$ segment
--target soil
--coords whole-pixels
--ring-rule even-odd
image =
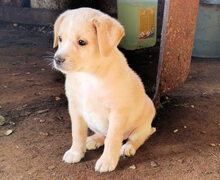
[[[135,156],[130,158],[121,158],[115,171],[108,173],[100,174],[94,171],[94,166],[97,159],[101,156],[103,148],[95,151],[86,152],[85,158],[79,163],[75,164],[67,164],[62,161],[62,157],[64,153],[71,145],[71,133],[70,120],[67,108],[67,102],[64,91],[64,76],[60,73],[52,69],[45,55],[51,56],[53,53],[51,32],[45,31],[43,27],[24,28],[23,26],[1,23],[0,28],[0,115],[5,116],[5,124],[0,127],[0,179],[4,180],[8,179],[12,180],[47,179],[53,180],[70,179],[150,179],[220,179],[220,116],[220,59],[192,59],[191,69],[187,80],[184,86],[164,97],[161,102],[161,107],[158,111],[155,119],[153,125],[157,128],[157,132],[145,142],[137,152]],[[8,136],[4,135],[5,131],[10,129],[14,132]]]

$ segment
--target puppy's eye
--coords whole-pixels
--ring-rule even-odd
[[[82,46],[86,45],[86,42],[82,40],[79,40],[78,43],[81,47]]]
[[[62,39],[60,35],[58,38],[59,42],[62,42]]]

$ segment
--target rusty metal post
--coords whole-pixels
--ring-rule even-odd
[[[160,97],[166,93],[181,86],[185,81],[187,77],[189,71],[191,59],[193,45],[194,35],[196,27],[197,16],[198,10],[199,0],[166,0],[165,3],[163,23],[161,41],[158,69],[157,76],[156,89],[154,97],[154,101],[157,107],[159,105]]]

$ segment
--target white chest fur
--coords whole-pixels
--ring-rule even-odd
[[[82,116],[87,123],[89,128],[95,132],[99,132],[105,135],[106,135],[108,127],[108,113],[109,113],[108,109],[105,105],[105,97],[104,93],[105,91],[100,80],[94,76],[91,75],[86,73],[79,72],[69,75],[67,75],[66,80],[65,89],[66,87],[66,92],[68,99],[68,101],[73,101],[75,105],[75,110],[82,115]]]

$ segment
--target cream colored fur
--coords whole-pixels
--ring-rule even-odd
[[[90,150],[98,148],[104,144],[104,151],[102,155],[96,163],[95,170],[101,172],[111,171],[115,169],[120,156],[129,156],[134,155],[136,151],[150,135],[154,133],[156,129],[150,126],[155,115],[155,109],[152,101],[145,93],[144,87],[140,79],[134,71],[130,69],[125,58],[122,53],[118,50],[117,46],[124,35],[123,27],[114,19],[100,11],[88,8],[79,8],[81,9],[69,10],[59,16],[54,26],[54,47],[58,46],[55,56],[59,56],[66,60],[60,66],[54,62],[55,67],[66,75],[65,89],[68,100],[69,111],[72,124],[72,147],[64,154],[63,161],[70,163],[75,163],[80,161],[84,156],[86,149]],[[87,131],[88,127],[96,134],[87,137]],[[77,43],[80,39],[88,43],[84,46],[81,46]],[[126,144],[122,145],[123,139],[128,139]],[[62,38],[62,42],[58,41],[58,37]]]

